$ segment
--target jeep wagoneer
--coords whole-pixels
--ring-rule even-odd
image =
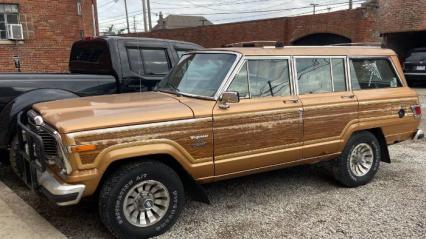
[[[156,92],[91,97],[36,104],[33,109],[19,119],[21,135],[14,145],[22,151],[12,159],[15,170],[27,184],[60,205],[76,204],[84,197],[98,195],[100,216],[107,228],[116,236],[122,238],[141,238],[162,234],[174,224],[183,208],[185,190],[193,191],[198,199],[207,201],[200,184],[297,165],[329,161],[336,179],[344,186],[356,187],[370,182],[378,170],[381,161],[390,162],[387,146],[406,140],[423,138],[423,132],[418,129],[421,113],[418,96],[408,86],[394,51],[371,47],[285,47],[281,48],[235,48],[198,51],[184,55],[179,63],[159,85]]]

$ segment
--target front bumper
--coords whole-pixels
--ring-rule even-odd
[[[81,199],[86,187],[84,184],[77,184],[73,185],[62,182],[49,168],[46,160],[44,156],[45,154],[43,144],[43,139],[24,124],[20,115],[18,118],[18,132],[19,144],[16,159],[16,165],[18,172],[18,174],[28,187],[35,191],[40,192],[50,200],[60,206],[64,206],[77,204]]]
[[[419,129],[419,131],[418,129],[415,135],[413,138],[413,140],[419,140],[424,138],[424,133],[423,131]]]
[[[61,182],[54,177],[50,172],[46,170],[46,171],[40,174],[37,179],[38,183],[40,186],[40,190],[50,201],[54,202],[59,206],[64,206],[73,205],[79,203],[85,190],[86,185],[82,184],[72,185]]]

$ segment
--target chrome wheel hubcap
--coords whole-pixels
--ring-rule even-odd
[[[350,156],[350,166],[352,173],[356,176],[361,177],[366,175],[370,170],[373,164],[374,156],[374,152],[371,146],[365,143],[364,143],[357,145],[353,150]]]
[[[166,213],[169,207],[170,200],[170,196],[168,191],[166,187],[161,183],[157,181],[153,180],[148,180],[139,183],[130,189],[126,196],[123,205],[123,211],[126,218],[132,225],[139,227],[147,227],[152,225],[156,223],[162,219]]]

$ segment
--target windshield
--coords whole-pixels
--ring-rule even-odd
[[[412,52],[408,58],[405,60],[413,62],[419,61],[423,61],[426,60],[426,51],[420,51],[416,52]]]
[[[158,89],[161,91],[172,92],[180,94],[187,94],[205,97],[213,97],[217,91],[225,77],[227,75],[236,59],[236,54],[216,53],[193,53],[195,54],[184,55],[181,61],[164,80],[160,81]]]

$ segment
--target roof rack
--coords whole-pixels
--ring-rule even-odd
[[[280,48],[284,47],[284,44],[282,42],[276,41],[250,41],[246,42],[242,42],[226,44],[221,47],[223,47],[227,48],[234,47],[248,47],[246,48],[253,47],[273,47]]]
[[[382,43],[378,42],[359,42],[357,43],[346,43],[332,44],[329,46],[352,46],[369,47],[373,47],[382,48],[385,46]]]

